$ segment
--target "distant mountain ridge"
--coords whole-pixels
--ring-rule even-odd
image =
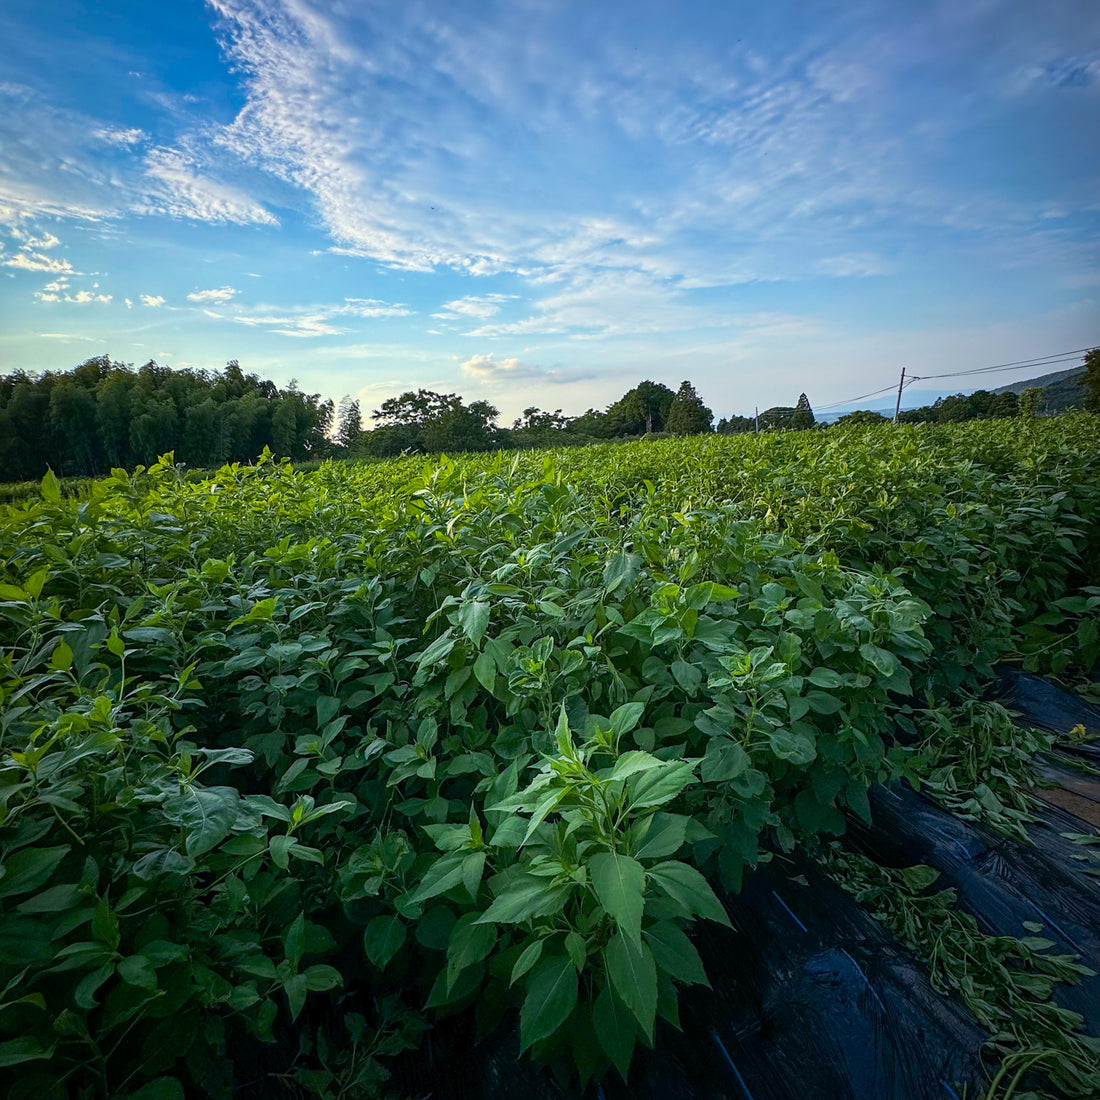
[[[994,395],[1010,392],[1020,395],[1027,388],[1044,388],[1044,394],[1039,406],[1039,413],[1059,413],[1083,407],[1085,388],[1082,381],[1085,371],[1084,366],[1076,366],[1068,369],[1016,382],[991,390]],[[930,404],[959,392],[972,393],[984,387],[977,386],[963,391],[938,391],[906,390],[901,404],[902,410]],[[870,405],[855,403],[830,410],[818,416],[819,422],[829,423],[858,408],[866,408],[892,418],[894,410],[894,401],[882,399]]]
[[[1083,407],[1085,392],[1083,381],[1085,371],[1083,367],[1078,366],[1065,370],[1051,373],[1031,379],[1016,382],[991,391],[996,394],[1011,392],[1019,395],[1027,388],[1037,387],[1045,388],[1039,411],[1053,413]]]

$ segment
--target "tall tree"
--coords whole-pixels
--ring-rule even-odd
[[[639,435],[645,432],[665,431],[667,418],[675,396],[670,387],[645,379],[611,405],[606,412],[609,425],[615,435]]]
[[[755,427],[755,421],[753,417],[747,417],[734,414],[727,418],[722,418],[718,423],[715,429],[718,434],[740,434],[753,431]]]
[[[463,404],[458,394],[440,394],[429,390],[419,389],[415,391],[407,391],[399,396],[387,400],[377,409],[372,412],[372,419],[383,425],[397,425],[420,428],[433,419]]]
[[[477,401],[467,407],[461,403],[429,421],[423,428],[421,441],[424,449],[431,453],[491,450],[496,444],[496,434],[493,423],[499,412],[495,407],[485,401]]]
[[[694,386],[686,379],[681,384],[670,406],[665,427],[668,431],[678,435],[691,435],[710,431],[713,421],[713,413],[703,402],[696,392]]]
[[[791,429],[800,430],[812,428],[816,421],[811,405],[806,394],[801,392],[797,402],[789,425]]]
[[[1088,411],[1100,414],[1100,347],[1091,349],[1084,357],[1085,371],[1082,379],[1085,389],[1084,408]]]
[[[358,446],[362,435],[362,422],[359,401],[351,399],[350,395],[345,395],[339,406],[336,442],[348,455],[354,453]]]

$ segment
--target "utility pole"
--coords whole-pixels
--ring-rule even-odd
[[[758,435],[759,432],[759,411],[758,406],[755,409],[755,430]]]
[[[897,396],[896,406],[893,420],[894,424],[898,423],[900,412],[900,403],[905,381],[906,368],[902,367]]]

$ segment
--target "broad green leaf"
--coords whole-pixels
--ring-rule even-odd
[[[638,1034],[638,1024],[633,1014],[613,990],[613,986],[609,983],[603,987],[593,1006],[593,1026],[600,1045],[625,1081],[627,1076]]]
[[[613,780],[624,779],[631,775],[656,768],[664,767],[664,762],[644,751],[633,750],[624,753],[618,757],[609,778]]]
[[[323,992],[343,986],[343,978],[340,972],[332,966],[324,964],[316,964],[307,968],[303,973],[306,980],[307,991],[318,992]]]
[[[71,668],[73,660],[73,651],[69,645],[65,642],[61,640],[55,648],[50,659],[50,667],[59,671],[67,671]]]
[[[482,851],[475,851],[467,854],[462,865],[462,881],[472,900],[476,898],[486,862],[486,853]]]
[[[569,1016],[577,1002],[578,990],[578,974],[570,960],[562,955],[542,959],[526,980],[526,996],[521,1010],[520,1023],[520,1048],[521,1052],[540,1040],[552,1035]]]
[[[46,1049],[42,1048],[37,1039],[29,1035],[19,1037],[0,1043],[0,1068],[21,1064],[25,1062],[51,1058],[55,1044]]]
[[[815,667],[805,678],[816,687],[831,690],[842,688],[843,678],[834,670],[824,667]]]
[[[709,985],[699,954],[685,933],[671,921],[660,921],[645,929],[644,936],[652,951],[658,968],[684,983]]]
[[[740,744],[727,737],[713,737],[709,740],[700,768],[700,777],[705,782],[720,782],[735,779],[749,768],[751,760],[748,754]]]
[[[289,866],[290,851],[298,841],[291,835],[282,834],[271,837],[269,844],[269,848],[272,860],[280,869],[287,870]]]
[[[305,951],[306,943],[305,915],[301,912],[290,924],[283,937],[285,957],[295,971]]]
[[[95,905],[91,928],[94,939],[103,944],[113,951],[117,949],[120,941],[119,917],[106,900],[98,899]]]
[[[817,757],[817,751],[810,739],[803,734],[787,729],[768,730],[767,738],[772,751],[779,758],[800,766],[811,763]]]
[[[16,909],[23,914],[31,914],[61,912],[73,908],[88,897],[76,884],[65,884],[52,887],[19,904]],[[0,880],[1,887],[4,880]]]
[[[631,857],[614,853],[602,852],[596,854],[589,859],[587,867],[590,881],[602,906],[615,921],[623,935],[634,944],[640,944],[642,914],[644,902],[645,873],[641,865]]]
[[[860,655],[879,672],[884,676],[888,677],[892,676],[899,666],[898,658],[892,653],[870,643],[864,643],[859,648]]]
[[[117,971],[120,978],[128,984],[148,990],[156,989],[157,985],[156,973],[149,959],[142,954],[138,954],[122,959],[118,964]]]
[[[315,704],[318,728],[324,728],[336,715],[340,708],[340,698],[333,696],[318,696]]]
[[[456,922],[451,933],[447,950],[447,984],[450,991],[461,971],[485,958],[495,945],[497,938],[496,929],[490,924],[476,924],[477,914],[466,914]]]
[[[587,959],[587,943],[583,935],[575,931],[571,931],[566,935],[564,943],[566,953],[575,967],[579,971],[583,970]]]
[[[174,874],[187,874],[196,866],[194,860],[170,848],[158,848],[141,857],[134,865],[133,872],[137,877],[145,881],[151,881],[158,877]],[[0,879],[0,888],[4,885]]]
[[[162,1076],[149,1081],[135,1092],[128,1095],[127,1100],[184,1100],[185,1093],[182,1085],[176,1077]]]
[[[396,915],[382,915],[374,918],[367,924],[363,938],[365,952],[369,960],[380,969],[384,969],[389,962],[398,952],[406,940],[407,933],[404,925]]]
[[[609,941],[606,951],[606,967],[615,991],[629,1009],[647,1037],[652,1041],[657,1007],[657,984],[656,967],[653,955],[646,943],[635,944],[617,932]]]
[[[544,944],[544,939],[535,939],[521,952],[514,965],[511,974],[509,984],[512,985],[532,968],[541,956]]]
[[[496,675],[496,667],[492,655],[487,652],[481,652],[475,662],[473,671],[476,678],[485,690],[492,693],[495,687]]]
[[[635,854],[637,859],[653,859],[664,858],[675,854],[685,842],[688,824],[692,819],[683,815],[671,814],[659,814],[646,836],[642,845]]]
[[[603,571],[602,580],[603,587],[610,593],[615,592],[620,588],[628,586],[636,579],[642,560],[640,556],[623,552],[613,556],[608,562]]]
[[[680,861],[667,861],[647,869],[646,875],[670,897],[682,905],[689,914],[696,915],[730,926],[729,918],[708,882],[697,869]]]
[[[673,761],[662,764],[661,768],[649,770],[630,777],[627,787],[629,805],[634,810],[664,805],[679,795],[685,787],[698,781],[693,773],[694,761]]]
[[[293,974],[284,981],[284,990],[287,996],[292,1021],[297,1019],[304,1005],[308,989],[308,979],[306,974]]]
[[[475,647],[479,645],[481,640],[485,633],[490,617],[490,605],[484,602],[472,601],[463,604],[460,608],[457,617],[457,621],[464,634]]]
[[[644,702],[631,702],[618,707],[611,714],[609,720],[612,732],[618,737],[628,733],[636,727],[644,712],[645,706]]]
[[[425,873],[417,890],[413,892],[409,900],[410,904],[417,905],[446,892],[465,880],[466,871],[465,866],[467,855],[466,851],[458,851],[443,856],[432,864]],[[484,861],[484,853],[474,853],[481,855]]]
[[[107,963],[84,975],[73,992],[73,1001],[85,1012],[92,1012],[97,1005],[95,994],[102,985],[113,975],[115,967],[113,963]]]
[[[543,797],[535,808],[520,846],[525,846],[538,827],[546,817],[570,792],[571,787],[565,786],[552,790]]]
[[[940,872],[932,867],[921,865],[917,865],[901,869],[901,875],[910,891],[920,893],[932,885],[940,877]]]
[[[48,880],[61,861],[70,850],[69,845],[56,847],[23,849],[10,856],[0,867],[0,898],[9,897],[36,889]]]
[[[478,920],[483,923],[519,923],[540,916],[544,916],[560,910],[569,894],[569,886],[553,886],[549,878],[526,875],[514,877],[503,892],[496,897],[488,909]]]
[[[228,835],[238,816],[240,808],[240,793],[233,787],[214,787],[204,788],[189,783],[186,789],[163,804],[165,813],[186,830],[185,852],[190,856],[198,856],[212,849]]]
[[[429,668],[443,661],[457,643],[449,629],[428,646],[417,658],[418,668]]]
[[[60,485],[58,480],[52,469],[48,469],[41,482],[40,491],[43,499],[49,503],[57,504],[61,502],[61,496]]]
[[[673,677],[689,696],[694,696],[703,681],[703,673],[697,666],[689,664],[682,660],[676,660],[670,667]]]
[[[828,715],[838,713],[844,706],[843,698],[839,695],[818,691],[809,691],[804,698],[812,711],[817,714]]]

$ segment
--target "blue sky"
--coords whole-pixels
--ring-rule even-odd
[[[803,389],[817,406],[889,384],[904,363],[915,374],[940,373],[1100,344],[1100,6],[1091,0],[895,0],[879,2],[664,2],[223,0],[80,4],[55,0],[7,0],[0,10],[0,370],[64,368],[103,351],[122,361],[217,367],[234,357],[247,369],[327,395],[358,394],[367,410],[401,389],[423,386],[495,401],[508,420],[529,403],[574,413],[605,404],[644,376],[675,384],[689,377],[718,415],[793,401]],[[997,384],[1040,372],[998,374]]]

